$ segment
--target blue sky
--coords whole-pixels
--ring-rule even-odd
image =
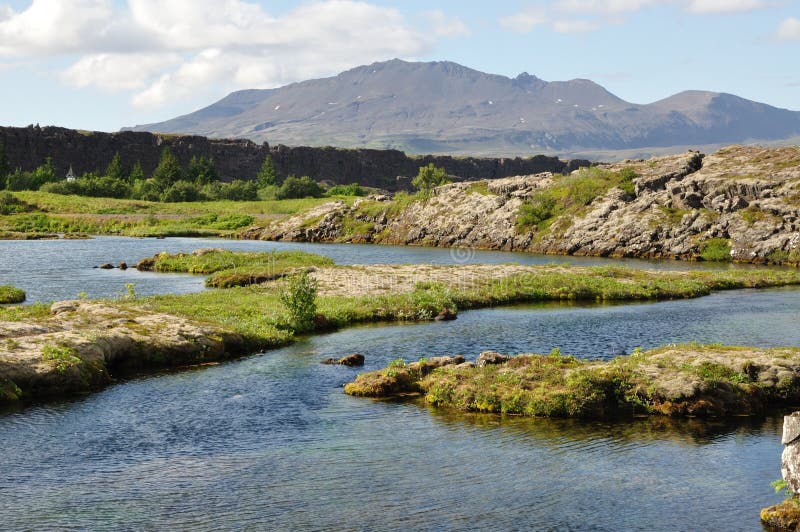
[[[112,131],[124,126],[163,120],[198,109],[237,89],[274,87],[309,78],[329,76],[356,65],[397,57],[410,60],[451,60],[482,71],[512,76],[525,71],[547,80],[591,78],[624,99],[645,104],[689,88],[728,92],[781,107],[800,110],[800,0],[561,0],[486,2],[447,1],[325,0],[309,2],[234,0],[69,0],[0,1],[0,125],[52,124],[83,129]]]

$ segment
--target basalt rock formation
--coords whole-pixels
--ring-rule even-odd
[[[350,206],[341,201],[328,203],[265,227],[248,229],[243,236],[271,240],[363,242],[524,251],[558,254],[626,257],[698,259],[711,241],[733,260],[747,262],[800,263],[800,148],[773,148],[730,146],[706,157],[698,152],[599,166],[609,172],[631,171],[635,173],[629,192],[615,185],[601,190],[585,204],[577,204],[537,225],[522,228],[518,223],[520,206],[563,183],[563,175],[544,173],[481,182],[449,184],[436,189],[430,198],[396,200],[381,196],[357,201]]]
[[[0,127],[0,143],[3,147],[9,168],[19,168],[29,171],[42,164],[50,156],[58,173],[65,176],[71,166],[76,176],[88,172],[102,172],[117,152],[124,167],[130,168],[137,162],[141,163],[144,173],[149,176],[157,166],[163,148],[168,146],[185,168],[193,156],[212,158],[223,181],[238,179],[251,180],[255,178],[266,156],[271,154],[278,176],[307,175],[316,180],[339,184],[355,183],[391,190],[408,188],[411,176],[417,175],[419,167],[431,163],[444,168],[448,173],[458,179],[497,178],[547,171],[557,173],[568,172],[590,163],[584,160],[562,161],[555,157],[538,156],[526,158],[456,158],[448,156],[427,156],[411,157],[397,150],[319,148],[261,144],[242,139],[212,139],[200,136],[166,135],[128,131],[115,133],[87,132],[55,127],[32,126],[25,128]]]

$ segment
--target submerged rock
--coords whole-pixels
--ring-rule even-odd
[[[339,359],[337,362],[339,365],[343,365],[351,367],[356,366],[364,366],[365,357],[363,355],[356,353],[353,354],[347,355]]]
[[[114,267],[114,265],[110,263],[104,263],[99,266],[100,269],[113,269]]]
[[[118,267],[119,267],[120,270],[127,270],[128,266],[126,262],[122,261],[124,262],[120,262]]]
[[[445,308],[439,312],[435,318],[434,317],[435,321],[451,321],[457,319],[457,314],[449,308]]]

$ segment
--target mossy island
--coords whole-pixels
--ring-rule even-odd
[[[0,304],[14,304],[24,302],[26,299],[26,295],[25,291],[10,285],[0,285]]]

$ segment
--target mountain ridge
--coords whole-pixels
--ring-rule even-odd
[[[565,81],[546,81],[524,71],[514,78],[486,73],[450,61],[409,62],[396,59],[353,68],[331,77],[303,81],[272,89],[249,89],[233,92],[205,108],[162,122],[125,129],[229,138],[234,137],[292,145],[386,148],[396,148],[412,153],[432,152],[458,154],[529,155],[539,153],[579,153],[583,150],[636,150],[697,145],[705,146],[758,141],[779,141],[800,135],[800,112],[782,109],[722,92],[686,90],[648,104],[636,104],[623,100],[592,80],[581,78]]]

